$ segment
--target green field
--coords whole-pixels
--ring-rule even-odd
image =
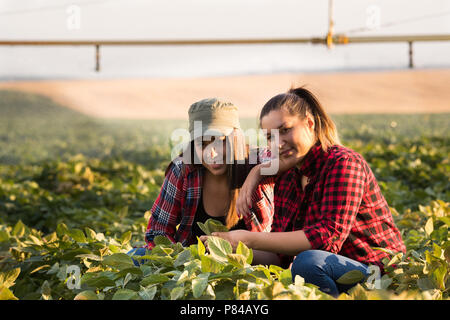
[[[217,243],[217,252],[206,253],[201,244],[186,248],[168,243],[164,238],[158,239],[159,246],[152,251],[144,265],[136,268],[126,254],[132,247],[144,245],[144,233],[150,213],[150,208],[158,193],[173,145],[169,139],[174,128],[187,128],[187,120],[110,120],[90,118],[60,106],[42,96],[0,90],[0,299],[256,299],[333,299],[312,285],[291,281],[290,271],[273,266],[251,266],[251,251],[243,246],[232,255],[226,243]],[[386,261],[387,274],[381,278],[380,289],[372,290],[366,281],[339,298],[346,299],[449,299],[450,244],[448,230],[450,223],[450,135],[449,130],[450,114],[418,114],[414,115],[334,115],[342,141],[347,146],[361,153],[369,163],[391,208],[408,250],[406,255],[393,253],[391,261]],[[243,129],[256,128],[256,119],[242,119]],[[73,286],[78,277],[69,273],[72,265],[80,270],[80,282]]]

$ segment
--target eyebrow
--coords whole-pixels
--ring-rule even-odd
[[[285,127],[286,123],[284,122],[282,123],[276,128],[277,130],[283,127]],[[272,130],[267,130],[267,135],[271,135],[270,131]]]

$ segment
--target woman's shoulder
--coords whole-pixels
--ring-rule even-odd
[[[182,156],[178,156],[171,161],[167,167],[165,173],[166,176],[171,175],[176,176],[174,177],[181,178],[186,176],[192,171],[196,170],[195,166],[192,164],[186,163]]]
[[[328,158],[327,160],[328,164],[324,170],[330,171],[333,167],[345,165],[350,166],[354,170],[358,170],[363,172],[368,175],[371,171],[371,170],[367,162],[361,154],[350,148],[340,145],[334,145],[328,149]]]
[[[328,154],[328,159],[331,159],[337,161],[343,161],[347,160],[359,162],[364,163],[365,161],[362,155],[350,148],[340,145],[334,145],[329,148],[327,152]]]

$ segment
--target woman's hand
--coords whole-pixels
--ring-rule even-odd
[[[260,173],[260,165],[256,165],[258,166],[253,167],[249,173],[239,192],[238,197],[236,201],[236,210],[239,217],[245,216],[250,217],[250,209],[253,205],[252,200],[252,195],[260,182],[262,177]]]
[[[228,241],[231,245],[233,249],[233,251],[235,251],[237,246],[238,246],[239,242],[241,242],[248,246],[252,232],[250,231],[244,230],[238,229],[240,230],[235,230],[227,232],[214,232],[210,235],[212,236],[216,236]],[[203,242],[207,245],[207,242],[208,236],[201,236],[200,239]]]

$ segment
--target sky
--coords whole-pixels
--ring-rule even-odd
[[[111,0],[0,0],[0,39],[30,40],[34,39],[45,40],[106,39],[123,40],[262,38],[323,37],[328,29],[328,0],[303,1],[283,0]],[[307,44],[289,45],[273,45],[157,47],[101,47],[101,73],[95,72],[95,52],[93,47],[14,47],[0,46],[0,79],[53,78],[176,77],[193,77],[286,72],[310,72],[395,69],[408,68],[408,48],[406,43],[389,44],[361,44],[338,46],[331,50],[324,46]],[[450,34],[450,1],[446,0],[333,0],[334,32],[357,36],[421,34]],[[414,60],[416,68],[450,68],[450,42],[414,43]]]

